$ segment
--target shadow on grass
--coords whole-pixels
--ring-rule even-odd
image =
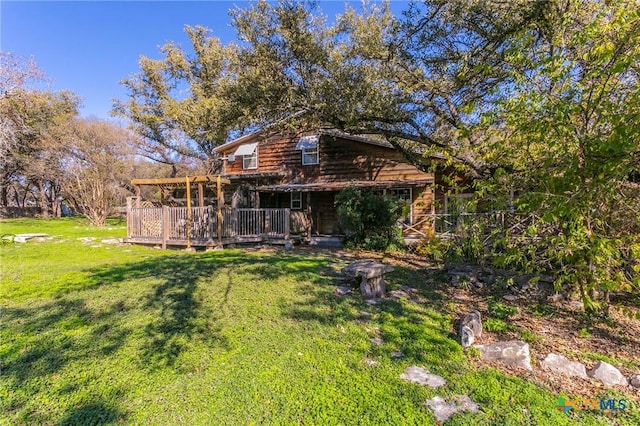
[[[369,355],[382,356],[391,356],[392,352],[401,351],[404,359],[414,363],[440,364],[443,360],[462,357],[462,352],[453,330],[451,318],[439,312],[444,312],[445,299],[430,282],[425,271],[421,268],[395,266],[394,272],[385,275],[388,293],[393,290],[410,287],[407,297],[398,299],[390,298],[383,299],[376,304],[370,305],[360,296],[357,284],[343,281],[338,273],[321,284],[299,289],[305,297],[306,302],[294,304],[283,302],[281,308],[286,315],[297,321],[313,321],[332,326],[347,322],[354,322],[371,324],[367,328],[380,330],[376,337],[380,337],[385,344],[379,346],[372,343]],[[337,285],[351,285],[353,289],[351,295],[339,296],[334,291]]]
[[[115,409],[110,407],[103,402],[92,402],[71,410],[58,424],[60,426],[97,426],[116,423],[120,420],[123,420],[122,413]]]

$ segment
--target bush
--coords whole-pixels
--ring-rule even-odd
[[[336,197],[335,204],[337,208],[338,222],[339,227],[346,237],[347,245],[374,250],[385,250],[391,248],[399,248],[404,247],[400,229],[395,225],[402,212],[402,206],[400,202],[392,197],[382,196],[371,191],[352,188],[346,188],[339,192]]]

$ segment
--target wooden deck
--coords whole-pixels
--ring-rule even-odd
[[[168,246],[212,246],[236,243],[281,240],[285,241],[290,239],[292,229],[297,230],[300,226],[295,217],[293,223],[290,209],[236,209],[224,208],[219,210],[212,206],[200,207],[191,207],[190,211],[185,207],[131,207],[127,210],[127,242],[160,245],[164,248]]]

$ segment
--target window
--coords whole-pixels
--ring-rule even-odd
[[[302,193],[300,192],[292,192],[291,195],[291,209],[298,210],[302,209]]]
[[[233,155],[236,156],[243,156],[243,169],[256,169],[258,165],[257,156],[257,148],[258,142],[241,145],[237,148]]]
[[[243,169],[256,169],[257,167],[257,152],[254,151],[252,154],[244,155],[243,156]]]
[[[300,138],[296,146],[296,150],[302,151],[302,165],[315,165],[319,163],[318,146],[319,139],[319,135],[311,135],[309,136],[305,136]]]
[[[412,212],[413,208],[412,203],[412,192],[411,188],[391,188],[386,191],[386,194],[400,201],[402,210],[401,211],[401,219],[404,223],[408,224],[412,224]]]
[[[318,150],[317,145],[315,148],[311,148],[303,149],[302,152],[302,164],[305,165],[314,165],[318,164],[319,160]]]

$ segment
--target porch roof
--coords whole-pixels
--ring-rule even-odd
[[[429,178],[412,179],[396,180],[374,181],[353,181],[331,182],[326,182],[302,184],[285,184],[257,186],[255,190],[262,191],[285,192],[306,192],[329,191],[337,191],[342,189],[351,187],[364,188],[373,188],[380,189],[411,186],[425,186],[434,184],[434,178]]]

